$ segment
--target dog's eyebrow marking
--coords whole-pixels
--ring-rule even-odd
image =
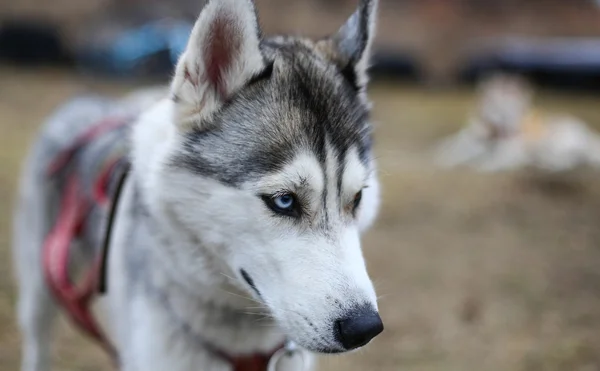
[[[306,192],[314,190],[320,194],[323,186],[323,175],[322,168],[315,156],[311,153],[300,153],[295,156],[294,160],[289,163],[280,171],[273,173],[265,179],[264,186],[273,189],[281,190],[284,188],[290,191]]]
[[[308,187],[308,178],[305,176],[298,174],[299,181],[298,182],[296,186],[299,188],[303,188]]]
[[[338,197],[343,197],[344,191],[358,192],[362,188],[363,188],[369,178],[371,170],[361,161],[359,150],[355,147],[351,147],[346,153],[345,158],[340,160],[339,169],[340,171],[338,181]]]

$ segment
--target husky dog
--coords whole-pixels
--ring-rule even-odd
[[[379,194],[366,89],[369,57],[375,29],[377,0],[361,0],[358,9],[334,36],[316,41],[292,37],[262,38],[252,0],[211,0],[202,11],[176,69],[168,94],[153,105],[151,97],[137,97],[135,110],[122,102],[90,98],[76,100],[60,110],[46,124],[26,164],[15,226],[15,254],[20,292],[18,313],[24,340],[23,371],[48,371],[51,323],[57,306],[42,272],[41,252],[44,239],[56,219],[64,186],[47,178],[47,169],[52,158],[71,145],[74,138],[104,116],[119,111],[143,111],[132,124],[129,136],[113,135],[110,142],[126,143],[132,168],[125,181],[114,216],[106,266],[107,293],[93,300],[93,314],[116,353],[120,370],[188,370],[223,371],[240,369],[227,360],[258,353],[270,354],[288,340],[299,347],[284,368],[277,363],[276,370],[308,370],[314,365],[313,353],[341,353],[362,347],[383,330],[374,288],[366,269],[358,236],[375,220]],[[100,242],[98,227],[106,212],[92,214],[72,247],[71,271],[98,254]],[[88,185],[95,151],[85,148],[79,150],[70,168]]]
[[[501,74],[485,79],[480,88],[480,100],[466,127],[454,136],[442,142],[438,152],[438,163],[446,168],[464,164],[472,166],[481,171],[497,171],[515,169],[528,166],[539,170],[551,172],[560,172],[572,169],[580,165],[600,166],[600,140],[584,123],[574,117],[543,114],[532,108],[532,89],[527,83],[518,77]]]

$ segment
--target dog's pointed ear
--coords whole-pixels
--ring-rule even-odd
[[[186,49],[179,59],[171,86],[172,97],[175,107],[175,121],[181,130],[189,130],[195,127],[202,127],[222,106],[227,100],[241,88],[254,76],[266,67],[260,48],[260,31],[254,4],[251,0],[210,0],[203,9],[192,31]]]
[[[376,31],[376,24],[378,4],[378,0],[360,0],[359,6],[356,11],[340,29],[336,34],[327,39],[321,41],[317,43],[317,47],[331,60],[338,65],[345,77],[359,90],[364,88],[368,81],[367,73],[370,61],[372,44]]]

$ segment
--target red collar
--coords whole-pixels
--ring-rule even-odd
[[[267,371],[271,360],[278,351],[284,347],[280,346],[269,354],[255,354],[243,356],[233,357],[220,353],[220,356],[228,362],[231,366],[233,371]]]

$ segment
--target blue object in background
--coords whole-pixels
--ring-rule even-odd
[[[159,75],[167,76],[171,72],[179,57],[185,49],[193,24],[184,21],[162,20],[148,23],[140,27],[122,32],[110,43],[106,46],[94,46],[80,53],[81,68],[122,76]]]

